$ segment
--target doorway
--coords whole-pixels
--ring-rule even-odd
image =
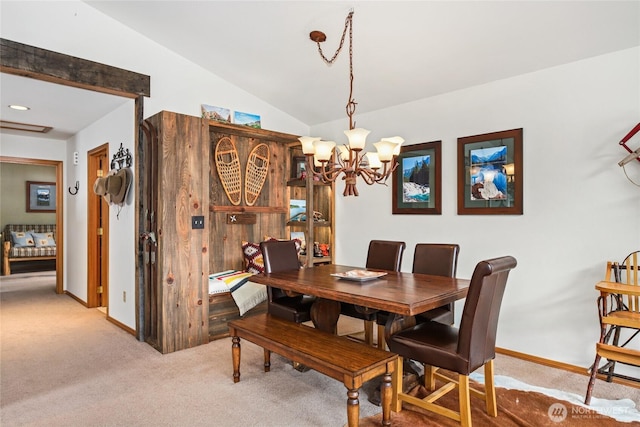
[[[56,215],[56,294],[63,294],[63,253],[64,243],[63,239],[64,235],[63,230],[63,207],[64,197],[57,197]],[[7,163],[27,165],[52,166],[56,168],[56,189],[61,189],[63,181],[63,161],[24,158],[4,156],[0,156],[0,163]]]
[[[87,281],[87,308],[104,307],[108,317],[108,295],[109,237],[109,206],[104,198],[90,191],[88,197],[88,231],[87,270],[88,274]],[[88,152],[88,179],[87,188],[92,188],[96,179],[107,175],[109,169],[108,156],[108,144],[104,144]]]

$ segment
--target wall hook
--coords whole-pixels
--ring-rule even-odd
[[[78,193],[79,189],[79,181],[76,181],[75,188],[75,192],[73,192],[71,187],[68,187],[68,190],[71,195],[76,195]]]

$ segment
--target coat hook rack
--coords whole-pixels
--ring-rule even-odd
[[[121,143],[118,151],[114,155],[110,165],[111,169],[121,169],[124,167],[132,167],[132,156],[128,148],[124,150],[123,144]]]
[[[71,187],[68,187],[68,190],[71,195],[76,195],[78,193],[79,189],[79,181],[76,181],[75,186],[75,192],[74,190],[73,192]]]

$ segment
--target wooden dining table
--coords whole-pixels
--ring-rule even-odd
[[[470,282],[466,279],[412,273],[385,271],[383,276],[370,280],[360,281],[337,277],[353,270],[382,271],[358,267],[332,264],[326,264],[310,268],[255,275],[250,279],[254,282],[274,287],[290,292],[316,296],[316,301],[312,307],[311,316],[315,327],[335,334],[340,313],[340,303],[350,303],[356,305],[361,312],[384,311],[391,313],[385,327],[386,338],[397,331],[416,324],[413,316],[466,297]]]

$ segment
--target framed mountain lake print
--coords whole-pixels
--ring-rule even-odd
[[[523,152],[522,148],[523,140],[523,128],[516,129],[458,138],[458,214],[507,215],[523,215]]]

